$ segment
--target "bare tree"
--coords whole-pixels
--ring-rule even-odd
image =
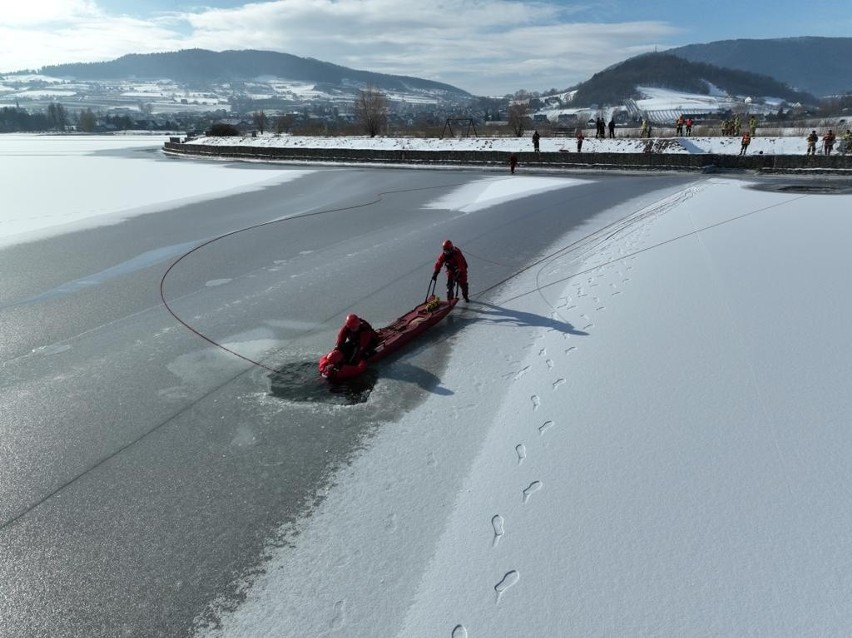
[[[262,135],[263,134],[268,122],[268,118],[264,111],[260,110],[253,113],[253,121],[256,127]]]
[[[521,137],[524,133],[528,118],[528,106],[527,102],[513,102],[508,109],[508,125],[517,137]]]
[[[354,106],[354,112],[356,120],[370,137],[375,137],[387,124],[388,107],[385,95],[373,86],[368,86],[367,88],[359,91]]]
[[[290,131],[294,124],[294,120],[293,115],[288,114],[277,116],[274,121],[275,132],[280,135],[282,133]]]

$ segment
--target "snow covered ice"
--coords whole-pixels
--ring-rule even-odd
[[[28,134],[0,134],[0,168],[7,178],[3,182],[3,209],[0,215],[0,246],[103,224],[117,223],[126,217],[162,210],[178,201],[188,203],[258,188],[298,177],[300,171],[270,172],[206,166],[197,162],[151,161],[151,155],[140,151],[161,147],[168,137],[149,135],[94,136],[47,136]],[[130,154],[121,159],[102,154],[106,151],[135,151],[139,152],[138,158]],[[55,176],[50,188],[43,188],[43,174]]]

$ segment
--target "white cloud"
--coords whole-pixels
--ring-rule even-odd
[[[127,18],[112,18],[86,17],[53,26],[50,30],[21,28],[13,29],[0,28],[0,57],[4,65],[3,71],[13,71],[39,68],[46,65],[76,62],[93,62],[113,59],[129,53],[143,53],[184,48],[183,40],[171,30],[160,26],[153,22]]]
[[[609,65],[650,49],[676,32],[670,24],[652,21],[605,24],[571,22],[579,7],[569,10],[553,3],[512,0],[461,0],[449,3],[438,0],[402,3],[397,0],[281,0],[252,3],[236,8],[160,14],[147,20],[106,15],[95,2],[51,0],[17,8],[0,29],[0,56],[5,72],[50,64],[107,60],[129,53],[141,53],[199,47],[216,50],[253,48],[280,51],[364,70],[412,76],[450,83],[476,94],[503,94],[523,89],[567,88]]]
[[[22,26],[27,27],[37,27],[59,24],[89,17],[102,15],[95,2],[88,0],[33,0],[35,1],[7,3],[3,8],[3,23],[4,27]]]

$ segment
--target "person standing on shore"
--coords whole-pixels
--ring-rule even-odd
[[[739,155],[742,156],[746,154],[749,145],[751,140],[751,136],[749,131],[745,131],[742,136],[741,143],[741,149]]]
[[[836,140],[836,136],[830,128],[827,133],[822,137],[823,143],[823,151],[825,155],[830,155],[833,149],[834,144]]]
[[[807,136],[806,141],[807,142],[806,155],[816,155],[816,145],[819,138],[815,130],[811,130],[813,131]]]

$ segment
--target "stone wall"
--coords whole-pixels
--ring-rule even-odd
[[[735,155],[659,153],[592,153],[558,152],[542,153],[522,152],[517,154],[520,168],[570,169],[679,170],[692,171],[737,170],[792,173],[807,172],[852,174],[852,155],[813,156],[797,155],[748,155],[742,157]],[[171,154],[206,156],[233,159],[270,161],[387,164],[505,167],[508,171],[509,153],[486,151],[434,151],[298,148],[242,146],[213,146],[169,141],[164,144],[164,151]]]

